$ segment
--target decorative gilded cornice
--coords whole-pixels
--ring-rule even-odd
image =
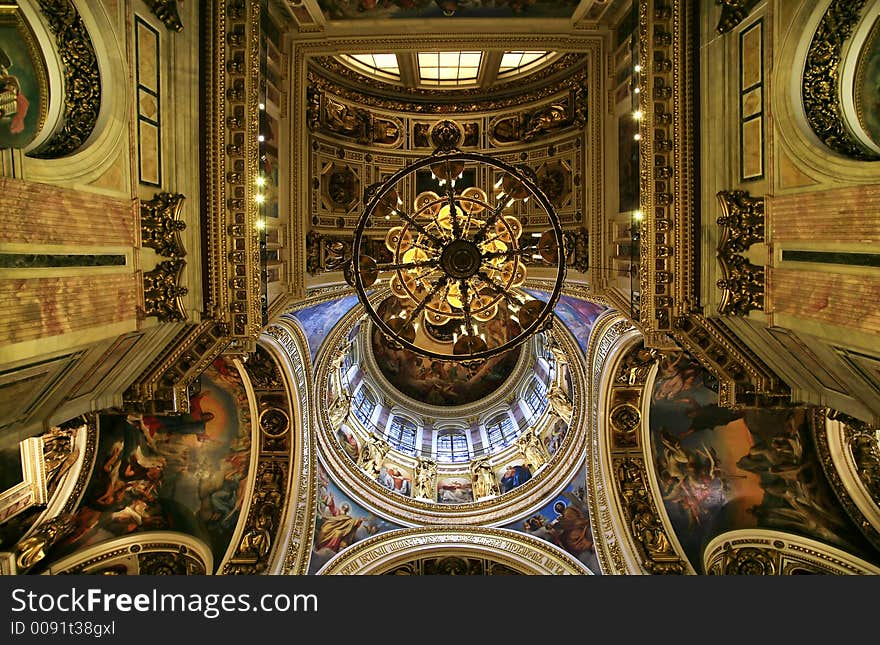
[[[154,531],[147,534],[127,535],[87,547],[51,564],[46,573],[53,575],[101,574],[110,571],[118,573],[113,565],[117,565],[128,575],[209,575],[213,570],[213,558],[210,550],[205,543],[187,534],[167,531]]]
[[[236,0],[229,3],[206,3],[205,14],[209,37],[204,49],[205,117],[205,154],[212,162],[207,164],[204,213],[208,247],[206,309],[215,322],[229,325],[229,334],[248,350],[253,348],[263,322],[261,302],[259,212],[259,205],[256,200],[259,150],[260,4],[259,0]]]
[[[493,561],[527,575],[580,575],[589,574],[588,570],[570,555],[548,542],[512,530],[469,527],[426,527],[391,531],[361,541],[339,553],[318,571],[318,575],[361,575],[385,573],[412,559],[414,555],[453,555],[463,557],[489,558]]]
[[[765,277],[764,267],[754,265],[739,253],[746,252],[751,245],[765,242],[765,222],[764,197],[750,197],[747,191],[720,191],[717,195],[723,213],[715,220],[719,227],[717,254],[722,276],[716,283],[723,293],[718,308],[719,314],[745,316],[750,311],[764,309]]]
[[[706,547],[703,558],[705,571],[710,575],[742,575],[775,576],[812,574],[837,575],[878,575],[880,569],[872,564],[843,551],[811,539],[783,532],[763,529],[744,529],[727,532],[714,538]]]
[[[231,342],[226,324],[209,321],[183,327],[179,333],[129,387],[123,395],[125,410],[158,414],[189,411],[189,386]]]
[[[761,0],[716,0],[716,4],[722,7],[716,31],[721,34],[731,31],[745,19],[749,13]]]
[[[145,0],[146,3],[161,22],[170,30],[180,32],[184,29],[178,11],[176,0]]]
[[[143,273],[143,291],[144,303],[143,316],[156,316],[160,322],[177,322],[186,320],[186,315],[181,298],[188,292],[187,288],[179,285],[186,263],[183,259],[173,259],[159,262],[153,270]]]
[[[55,38],[57,50],[62,64],[64,77],[64,108],[63,125],[51,138],[36,151],[27,155],[35,158],[52,159],[68,156],[78,150],[90,136],[96,125],[101,105],[102,84],[95,50],[85,25],[72,0],[39,0],[38,4]]]
[[[429,93],[424,102],[408,98],[389,98],[368,93],[339,84],[315,71],[308,71],[308,85],[319,91],[328,93],[359,105],[397,112],[412,114],[448,114],[496,111],[515,107],[520,108],[565,93],[574,88],[586,86],[589,76],[588,69],[582,69],[561,81],[536,90],[525,92],[521,95],[499,97],[493,92],[492,98],[444,103],[434,92],[433,99]]]
[[[639,107],[643,114],[640,124],[640,205],[644,218],[640,226],[640,300],[638,325],[644,334],[647,347],[667,349],[677,344],[688,350],[720,383],[719,406],[752,405],[763,398],[777,399],[789,397],[788,388],[781,379],[719,321],[703,315],[699,300],[699,286],[696,282],[700,239],[696,207],[695,114],[694,92],[697,49],[694,45],[693,13],[696,3],[688,2],[651,3],[639,2],[639,60],[642,70],[642,88]],[[761,301],[753,287],[764,281],[731,261],[728,268],[740,270],[734,277],[744,284],[742,291],[756,302]]]
[[[865,4],[865,0],[833,0],[823,16],[814,35],[807,54],[801,88],[804,109],[808,123],[815,134],[830,149],[842,155],[861,160],[875,160],[880,158],[859,143],[851,134],[845,125],[840,98],[841,51],[860,20],[860,13]]]

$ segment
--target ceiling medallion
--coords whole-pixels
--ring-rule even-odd
[[[562,228],[552,203],[537,184],[533,171],[525,165],[514,166],[480,153],[459,151],[456,147],[461,135],[452,123],[450,128],[435,128],[434,139],[440,146],[434,153],[411,164],[365,192],[366,206],[358,221],[345,274],[373,322],[392,344],[438,360],[481,361],[517,347],[535,334],[551,327],[553,310],[565,280],[565,248]],[[521,288],[527,277],[526,258],[555,269],[555,281],[547,301],[536,299]],[[381,264],[365,253],[365,230],[381,218],[392,223],[384,243],[393,256],[391,262]],[[533,199],[546,213],[552,229],[525,235],[519,214],[528,200]],[[393,296],[385,306],[373,307],[367,291],[387,279]],[[441,339],[429,329],[447,326],[452,329],[451,338]],[[496,182],[490,191],[475,185],[481,176]],[[430,181],[432,187],[410,198],[416,185],[423,188]]]

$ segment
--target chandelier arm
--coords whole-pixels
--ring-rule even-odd
[[[502,296],[509,302],[511,302],[519,306],[523,304],[523,300],[519,299],[516,294],[497,282],[483,271],[479,271],[476,275],[478,277],[492,289],[495,293]]]
[[[472,320],[469,297],[468,296],[469,286],[466,279],[459,280],[460,289],[462,296],[462,309],[464,314],[465,326],[469,335],[473,331]]]
[[[439,258],[433,258],[433,259],[403,263],[393,264],[395,263],[376,265],[379,272],[389,271],[394,271],[428,267],[436,268],[439,264]]]
[[[430,292],[426,296],[414,309],[410,317],[411,320],[416,319],[426,307],[428,302],[446,285],[447,279],[445,275],[440,277],[438,281]]]
[[[458,211],[454,197],[455,197],[454,188],[451,181],[447,179],[446,192],[448,200],[452,225],[453,239],[461,239],[462,235],[462,231],[460,223],[458,219]],[[449,163],[447,159],[447,173]]]
[[[505,208],[507,208],[506,197],[493,211],[486,220],[483,225],[474,236],[473,240],[477,243],[483,242],[482,238],[488,230],[498,219]]]
[[[524,247],[516,249],[510,249],[506,251],[498,251],[485,253],[483,256],[483,260],[488,260],[501,258],[510,259],[519,256],[524,257],[528,256],[535,247],[533,245]]]
[[[426,237],[440,246],[444,245],[445,241],[439,238],[429,231],[412,216],[405,212],[399,209],[395,209],[393,212],[403,219],[419,232],[426,236]]]

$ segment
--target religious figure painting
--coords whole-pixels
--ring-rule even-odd
[[[501,469],[498,472],[501,493],[503,494],[510,491],[528,481],[532,477],[532,473],[529,467],[520,461],[507,464]]]
[[[586,487],[586,471],[582,465],[572,480],[561,492],[550,500],[539,510],[520,520],[509,524],[504,527],[531,535],[547,541],[559,547],[570,554],[582,563],[594,574],[601,574],[596,554],[591,526]]]
[[[361,540],[386,531],[401,528],[366,510],[339,489],[320,464],[317,469],[317,479],[318,483],[316,523],[311,557],[308,573],[313,575],[332,558],[346,548]]]
[[[786,407],[737,411],[718,406],[717,386],[711,375],[685,353],[663,357],[651,392],[650,431],[657,478],[665,507],[683,549],[697,571],[701,571],[703,550],[712,538],[731,530],[757,527],[792,532],[836,546],[874,561],[878,560],[876,553],[842,511],[826,479],[816,451],[810,426],[811,409],[807,407]]]
[[[33,140],[41,126],[48,97],[41,95],[41,86],[46,87],[46,73],[41,61],[35,60],[33,52],[37,51],[35,39],[25,23],[14,13],[2,12],[0,16],[0,148],[24,148]]]
[[[438,477],[437,488],[437,501],[440,503],[456,504],[469,503],[474,501],[472,482],[470,478],[465,476],[443,476]]]
[[[412,495],[412,473],[407,469],[397,464],[391,462],[387,462],[381,466],[377,480],[382,486],[395,493],[409,497]]]
[[[99,418],[99,441],[94,471],[76,514],[77,529],[58,547],[59,552],[69,553],[107,539],[133,533],[154,530],[181,531],[203,541],[210,547],[216,564],[222,560],[238,521],[248,481],[251,441],[251,422],[247,394],[235,365],[219,357],[199,378],[199,390],[190,397],[190,413],[180,415],[102,414]]]

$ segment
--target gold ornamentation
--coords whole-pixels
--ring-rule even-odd
[[[186,262],[181,259],[161,261],[154,269],[143,274],[144,316],[156,316],[160,322],[174,322],[186,320],[186,313],[182,303],[181,297],[187,294],[187,288],[179,285]]]
[[[491,559],[448,555],[434,558],[418,558],[384,572],[382,575],[523,575],[520,571],[501,563],[495,562]]]
[[[718,279],[716,283],[722,294],[721,300],[718,306],[718,312],[724,315],[737,315],[744,316],[753,310],[763,310],[764,304],[765,280],[765,268],[753,264],[740,255],[733,253],[723,253],[719,248],[718,257],[722,272],[722,278]]]
[[[94,130],[100,111],[102,86],[97,59],[92,42],[84,23],[72,0],[39,0],[39,5],[51,31],[55,37],[56,45],[63,67],[65,91],[63,125],[40,149],[27,155],[35,158],[54,159],[70,155],[82,146]]]
[[[259,426],[262,433],[268,437],[273,438],[278,438],[283,436],[289,432],[290,428],[290,420],[287,412],[282,409],[274,407],[270,407],[262,411],[259,418]]]
[[[416,462],[413,490],[413,497],[433,501],[437,499],[437,466],[435,461],[431,459],[418,456]]]
[[[255,390],[284,390],[284,384],[277,363],[263,347],[258,346],[255,351],[248,355],[244,361],[245,369]]]
[[[314,131],[329,133],[353,140],[357,143],[363,145],[375,144],[380,146],[393,147],[400,145],[403,139],[403,127],[400,121],[391,117],[381,118],[360,107],[355,107],[334,99],[316,87],[310,86],[307,93],[308,97],[307,122],[310,128]]]
[[[186,228],[186,224],[180,218],[180,214],[182,203],[185,198],[182,194],[175,194],[162,192],[156,194],[152,200],[142,201],[140,205],[142,245],[154,249],[158,255],[171,258],[185,257],[186,253],[179,233]]]
[[[876,475],[876,465],[873,461],[873,450],[856,457],[851,441],[857,437],[860,445],[871,439],[872,427],[857,419],[832,409],[816,408],[812,412],[811,424],[818,458],[828,481],[842,507],[866,537],[875,547],[880,548],[880,529],[874,526],[855,502],[852,495],[848,490],[834,461],[830,447],[826,419],[840,421],[842,425],[842,446],[851,453],[856,470],[853,474],[860,479],[873,503],[880,507],[880,500],[875,496],[876,488],[872,491],[865,479],[872,480]],[[865,446],[855,448],[861,452]]]
[[[753,244],[765,242],[765,214],[763,197],[751,197],[747,191],[734,190],[732,191],[721,191],[716,194],[721,204],[722,214],[715,220],[720,228],[718,248],[720,253],[737,253],[744,252]]]
[[[640,411],[633,405],[629,403],[623,403],[616,406],[612,409],[609,417],[609,421],[613,432],[613,445],[620,448],[627,447],[633,447],[637,445],[637,439],[636,435],[641,423]]]
[[[221,573],[229,575],[253,575],[265,572],[268,565],[271,550],[276,540],[276,534],[280,529],[280,522],[287,493],[287,485],[289,466],[289,454],[284,460],[262,458],[258,463],[255,488],[248,511],[243,533],[236,551],[230,560],[223,565]]]
[[[178,552],[151,552],[138,554],[138,565],[139,575],[202,575],[206,574],[204,566],[200,559],[193,557],[187,553],[186,548],[182,546]]]
[[[623,510],[629,523],[630,530],[643,557],[642,564],[648,572],[655,574],[666,574],[680,575],[688,572],[686,563],[674,550],[659,517],[659,512],[655,499],[648,489],[648,475],[643,458],[633,456],[613,459],[613,468]]]
[[[758,4],[760,0],[716,0],[716,5],[721,5],[722,9],[716,31],[721,34],[731,31],[746,18],[751,10]]]
[[[874,160],[880,158],[859,143],[849,132],[844,122],[840,100],[840,81],[841,51],[860,19],[860,13],[865,4],[865,0],[833,0],[823,16],[813,37],[807,55],[802,80],[802,96],[805,114],[812,130],[827,147],[842,155],[861,160]]]
[[[40,524],[31,534],[16,545],[15,550],[18,573],[24,573],[46,558],[50,550],[62,539],[74,531],[77,525],[75,516],[71,514],[62,514]]]
[[[418,551],[419,557],[428,558],[445,556],[487,558],[498,564],[528,575],[582,575],[590,572],[569,554],[543,540],[511,530],[476,527],[424,527],[386,532],[357,542],[326,564],[318,573],[324,575],[348,575],[379,574],[391,571],[414,560],[413,553]]]
[[[170,30],[181,32],[183,29],[183,25],[179,16],[176,0],[146,0],[147,4],[159,20]]]
[[[371,434],[368,438],[359,458],[358,463],[358,467],[362,469],[370,479],[375,479],[379,475],[385,456],[391,448],[385,440]]]

